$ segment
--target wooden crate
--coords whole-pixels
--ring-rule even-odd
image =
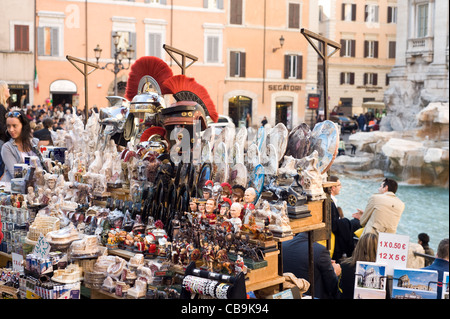
[[[310,211],[311,216],[299,219],[290,219],[290,224],[292,231],[294,234],[307,231],[322,228],[326,226],[323,220],[323,204],[324,200],[320,200],[318,201],[312,201],[307,203],[308,208],[311,212]]]
[[[266,253],[265,258],[264,258],[268,263],[267,267],[259,268],[260,269],[249,270],[246,276],[246,290],[248,292],[257,290],[276,285],[283,283],[285,280],[285,278],[278,275],[279,270],[278,265],[278,256],[280,252],[277,249],[277,251]]]

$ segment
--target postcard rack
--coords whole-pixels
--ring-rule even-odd
[[[195,262],[191,262],[186,269],[182,285],[182,288],[180,296],[181,299],[198,299],[202,298],[217,299],[246,299],[245,277],[243,273],[240,273],[236,276],[230,276],[196,268]]]

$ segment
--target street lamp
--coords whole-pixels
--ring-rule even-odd
[[[284,44],[285,40],[283,36],[282,34],[279,40],[280,44],[280,47],[274,48],[273,47],[273,52],[276,52],[277,50],[282,48]]]
[[[117,96],[117,74],[122,70],[128,70],[131,64],[131,59],[133,55],[134,50],[130,44],[127,49],[123,50],[124,49],[118,47],[120,36],[117,32],[114,32],[112,36],[115,49],[114,52],[114,63],[110,62],[106,63],[103,67],[100,67],[100,69],[107,69],[110,65],[113,69],[108,69],[114,73],[114,95]],[[95,49],[93,49],[95,53],[95,57],[98,65],[102,50],[98,43]],[[122,61],[124,54],[128,60],[128,64],[126,68]]]

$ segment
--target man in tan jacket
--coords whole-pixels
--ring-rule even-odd
[[[361,216],[360,223],[364,230],[360,237],[367,233],[375,233],[377,234],[381,232],[388,233],[395,233],[400,219],[406,205],[395,195],[398,187],[397,181],[386,178],[381,184],[377,194],[372,195],[363,213],[359,208],[358,212]]]

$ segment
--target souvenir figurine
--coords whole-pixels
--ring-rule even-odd
[[[212,195],[213,189],[213,182],[210,180],[209,180],[205,182],[205,186],[202,188],[203,194],[203,198],[205,199],[209,199]]]
[[[230,184],[226,182],[225,182],[221,184],[222,190],[222,200],[225,197],[231,199],[232,193],[232,188]]]
[[[199,218],[206,218],[205,210],[206,200],[207,199],[201,198],[203,199],[198,199],[198,214]]]
[[[243,220],[243,224],[248,224],[249,222],[249,217],[254,214],[255,207],[254,205],[256,198],[256,192],[254,188],[250,187],[245,191],[244,196],[244,201]]]
[[[196,215],[198,211],[197,204],[197,198],[192,197],[191,196],[189,205],[189,209],[190,215],[191,213],[194,217]]]
[[[234,228],[235,233],[236,232],[240,231],[240,229],[242,225],[242,221],[240,217],[242,209],[242,205],[240,203],[236,202],[234,203],[232,203],[230,209],[230,214],[231,218],[227,221],[229,221],[233,224]]]
[[[214,184],[212,190],[212,196],[216,202],[219,202],[221,199],[222,194],[223,190],[221,184],[217,182],[215,183]]]
[[[245,189],[243,186],[239,185],[234,185],[232,188],[232,194],[231,196],[232,202],[236,202],[241,203],[243,202],[244,192],[245,194]]]
[[[206,202],[205,209],[205,213],[206,217],[209,221],[209,224],[212,225],[216,223],[216,213],[215,215],[216,204],[215,200],[211,198],[209,198]]]
[[[229,214],[230,208],[232,203],[230,199],[225,197],[221,206],[219,210],[219,214],[217,217],[218,221],[223,221],[229,219]]]
[[[33,205],[36,197],[36,195],[34,191],[34,188],[31,186],[29,186],[27,190],[28,190],[27,195],[27,200],[29,205]]]

